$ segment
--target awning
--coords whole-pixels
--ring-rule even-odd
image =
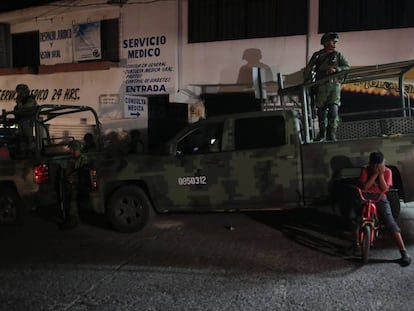
[[[399,91],[398,82],[394,81],[386,80],[374,80],[370,81],[342,84],[342,91],[362,93],[366,93],[375,95],[386,96],[400,96]],[[407,83],[405,80],[404,87],[405,95],[410,97],[410,98],[414,99],[414,83]]]
[[[414,99],[414,76],[413,61],[407,61],[409,62],[404,62],[375,66],[354,68],[349,71],[350,73],[346,79],[346,83],[342,85],[342,90],[350,92],[365,93],[383,96],[400,96],[399,91],[399,78],[402,74],[404,79],[403,84],[403,88],[406,96]],[[381,79],[372,80],[364,80],[368,78],[372,79],[372,77],[381,77]],[[356,81],[354,82],[347,82],[349,81]],[[351,72],[354,70],[355,68],[355,72]]]

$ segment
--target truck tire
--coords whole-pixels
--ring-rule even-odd
[[[141,230],[150,220],[153,214],[153,209],[148,197],[142,189],[136,186],[126,186],[116,190],[109,198],[106,211],[108,219],[113,228],[121,232],[135,232]]]
[[[7,224],[15,223],[18,220],[22,202],[19,196],[16,191],[12,188],[7,186],[0,189],[0,223]]]
[[[400,214],[400,210],[401,206],[400,199],[397,191],[391,191],[387,193],[387,197],[390,203],[391,207],[392,214],[395,220],[396,219],[398,218]]]

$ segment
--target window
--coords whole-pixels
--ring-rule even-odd
[[[23,67],[27,66],[37,68],[40,64],[39,32],[35,31],[36,32],[18,33],[12,35],[12,45],[13,67]],[[98,61],[106,61],[119,62],[119,24],[118,19],[102,20],[101,23],[101,42],[102,58]]]
[[[271,116],[269,117],[249,118],[236,120],[235,125],[235,149],[238,150],[268,148],[286,144],[285,121],[282,116]]]
[[[113,19],[109,20],[105,20],[101,21],[101,34],[102,56],[102,60],[115,62],[119,62],[119,24],[118,19]]]
[[[414,7],[414,1],[410,0],[338,0],[334,1],[330,0],[319,0],[319,32],[323,33],[330,31],[344,32],[349,31],[357,31],[381,29],[389,29],[407,27],[414,27],[414,21],[412,14]]]
[[[280,0],[189,0],[188,32],[189,43],[242,39],[307,34],[307,28],[308,0],[292,0],[288,1]]]
[[[183,155],[194,154],[201,154],[219,152],[221,151],[221,147],[223,131],[223,123],[213,123],[200,127],[193,131],[178,142],[177,147],[177,154]]]
[[[12,35],[12,43],[13,63],[13,67],[26,67],[24,66],[33,67],[38,67],[40,63],[39,48],[39,31],[34,32],[20,33]]]

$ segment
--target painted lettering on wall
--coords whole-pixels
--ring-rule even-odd
[[[80,88],[56,88],[52,89],[32,89],[29,94],[34,97],[38,102],[54,102],[58,101],[71,102],[75,102],[80,100]],[[0,101],[10,101],[15,102],[17,94],[15,90],[0,90]]]
[[[39,39],[41,42],[46,41],[50,41],[66,39],[70,39],[72,36],[72,30],[70,29],[61,29],[59,30],[55,30],[43,32],[39,33]]]
[[[147,127],[148,117],[148,98],[146,97],[130,95],[126,95],[124,99],[124,117],[127,118],[136,118],[139,123],[141,123],[140,129],[141,128],[143,128]]]
[[[149,63],[131,64],[126,66],[125,71],[125,79],[126,93],[131,94],[159,93],[167,93],[167,84],[171,82],[172,78],[168,75],[163,75],[169,72],[173,72],[172,66],[168,66],[165,62],[151,62]],[[162,74],[159,77],[158,74]]]
[[[171,56],[167,53],[163,53],[163,49],[167,50],[168,39],[166,35],[160,35],[156,36],[152,36],[136,38],[130,38],[122,41],[122,48],[126,50],[124,54],[127,59],[127,64],[124,71],[125,77],[125,94],[135,95],[146,94],[159,94],[168,93],[169,89],[173,89],[173,77],[174,67],[167,60],[171,61]]]
[[[146,58],[157,57],[161,56],[161,50],[160,45],[165,45],[167,42],[166,36],[152,36],[154,37],[132,38],[123,40],[122,46],[124,49],[128,49],[128,59]]]
[[[55,42],[62,40],[71,40],[72,36],[72,29],[62,29],[46,31],[39,33],[39,38],[40,52],[39,54],[41,61],[53,58],[62,58],[63,56],[62,45]]]

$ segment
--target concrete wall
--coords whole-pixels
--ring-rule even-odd
[[[276,81],[277,72],[286,75],[286,83],[300,82],[302,70],[311,54],[320,47],[320,36],[317,32],[318,8],[318,0],[310,0],[310,22],[309,35],[189,44],[187,38],[188,26],[187,10],[188,0],[158,1],[160,2],[142,1],[138,4],[108,5],[99,0],[77,1],[70,7],[46,6],[26,9],[0,15],[0,23],[11,23],[11,33],[18,33],[38,30],[42,33],[72,28],[75,24],[99,21],[104,19],[119,18],[120,32],[120,42],[113,42],[120,47],[121,63],[96,70],[63,72],[46,70],[63,62],[75,63],[73,45],[74,37],[58,40],[41,42],[41,50],[47,50],[52,43],[56,49],[60,49],[60,58],[41,60],[44,67],[41,74],[14,74],[0,75],[0,109],[11,109],[15,104],[10,95],[17,83],[27,83],[32,90],[38,90],[38,103],[82,104],[91,106],[98,110],[104,119],[132,119],[125,107],[125,98],[129,96],[144,95],[153,95],[169,93],[171,102],[198,103],[197,95],[203,90],[214,91],[237,91],[249,89],[251,81],[248,69],[252,66],[261,66],[269,69],[268,80]],[[353,67],[414,59],[412,39],[414,34],[414,28],[340,33],[338,49],[345,54]],[[158,49],[158,55],[140,56],[141,50]],[[136,126],[137,120],[130,121]],[[69,2],[62,0],[61,5]]]

